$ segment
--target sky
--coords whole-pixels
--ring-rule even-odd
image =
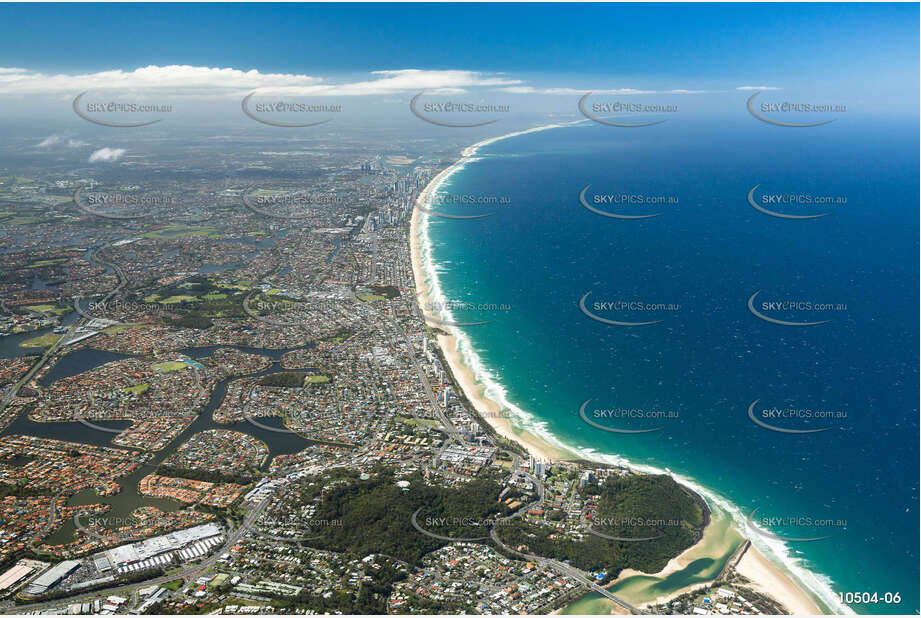
[[[164,88],[190,96],[237,96],[256,88],[302,96],[407,95],[421,90],[456,93],[479,89],[503,94],[569,95],[589,89],[614,94],[648,93],[699,94],[768,88],[809,96],[821,94],[872,108],[916,114],[918,107],[919,8],[917,4],[479,4],[0,4],[0,97],[74,96],[83,90],[108,87],[121,89]]]
[[[150,64],[196,64],[282,72],[322,71],[331,72],[405,68],[641,75],[652,74],[704,79],[719,72],[731,77],[777,78],[794,71],[819,77],[831,71],[879,69],[872,57],[900,57],[916,68],[918,44],[918,4],[885,5],[799,4],[690,5],[510,4],[481,5],[433,4],[166,4],[6,4],[0,7],[4,63],[39,70],[104,70],[116,62],[130,66]],[[755,67],[763,69],[763,75],[750,75]]]

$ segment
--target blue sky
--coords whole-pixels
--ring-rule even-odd
[[[3,64],[41,70],[95,70],[151,64],[197,64],[289,72],[318,71],[331,72],[405,68],[665,76],[707,78],[718,76],[779,78],[788,71],[819,78],[846,72],[885,71],[874,59],[885,58],[897,64],[890,69],[918,68],[918,5],[764,4],[722,5],[640,5],[560,4],[526,5],[335,4],[319,5],[267,4],[5,4],[0,7],[0,36],[4,42]]]
[[[669,92],[675,89],[724,93],[748,86],[769,86],[805,95],[816,93],[873,107],[916,114],[918,103],[919,8],[917,4],[537,4],[464,5],[460,4],[0,4],[0,36],[4,49],[0,63],[0,95],[74,95],[88,88],[136,88],[155,82],[175,88],[182,77],[202,93],[212,85],[235,88],[232,97],[256,88],[297,87],[301,96],[316,96],[316,84],[352,84],[324,94],[407,95],[423,88],[470,92],[474,88],[525,88],[564,91],[592,90]],[[105,71],[122,71],[117,80],[102,84]],[[146,67],[156,67],[143,75],[131,73]]]

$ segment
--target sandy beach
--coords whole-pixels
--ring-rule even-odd
[[[455,335],[443,334],[436,338],[452,374],[468,399],[482,418],[488,422],[499,435],[519,443],[535,458],[546,461],[576,458],[575,454],[562,450],[539,437],[527,432],[516,432],[502,406],[485,395],[485,387],[477,382],[473,372],[463,361]],[[411,220],[410,231],[411,260],[416,288],[416,300],[426,319],[439,318],[429,309],[433,306],[423,266],[420,232],[421,218],[426,204],[443,180],[459,168],[482,147],[505,138],[565,126],[561,124],[553,124],[520,131],[497,137],[485,139],[464,149],[459,160],[435,176],[418,197]]]
[[[468,399],[482,418],[500,435],[519,444],[538,460],[551,461],[581,459],[576,454],[552,444],[533,432],[515,429],[510,421],[508,412],[503,406],[486,395],[484,386],[477,381],[473,371],[464,363],[455,334],[441,334],[436,338],[450,371]],[[423,260],[422,240],[420,236],[423,212],[432,195],[446,178],[461,167],[483,146],[515,136],[573,124],[568,123],[546,125],[483,140],[464,149],[459,160],[435,176],[418,197],[411,220],[410,231],[411,260],[416,287],[416,300],[426,319],[439,318],[428,309],[434,305],[430,296],[432,291],[427,284]],[[793,614],[805,615],[822,613],[813,601],[783,570],[768,560],[752,546],[746,552],[737,568],[738,572],[751,580],[758,590],[782,603]],[[669,562],[661,572],[650,575],[664,577],[684,569],[704,551],[708,530],[714,526],[712,522],[700,541]],[[696,584],[664,597],[647,600],[644,604],[662,602],[705,584]],[[626,569],[614,583],[636,575],[648,575]],[[733,533],[741,537],[737,529],[733,528]]]
[[[752,586],[758,591],[777,600],[784,605],[789,612],[794,615],[812,615],[823,614],[818,607],[805,592],[794,583],[783,571],[772,564],[753,546],[749,546],[736,568],[737,572],[752,581]]]

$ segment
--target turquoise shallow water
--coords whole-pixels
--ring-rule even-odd
[[[493,394],[527,413],[521,424],[595,457],[625,457],[634,463],[670,469],[731,502],[740,521],[756,508],[754,543],[795,570],[828,603],[840,592],[878,592],[879,602],[850,605],[860,613],[918,613],[918,286],[917,129],[856,116],[851,121],[807,131],[709,121],[625,130],[587,124],[519,136],[491,144],[441,186],[440,213],[491,215],[480,219],[431,218],[428,231],[440,288],[458,321],[489,323],[463,328],[482,378],[493,382]],[[756,196],[788,193],[846,197],[823,208],[763,202],[778,211],[801,214],[832,212],[828,217],[806,220],[775,219],[751,207],[745,196],[757,184]],[[663,213],[649,219],[615,219],[592,213],[578,202],[585,185],[588,204],[605,211],[631,215]],[[579,299],[590,292],[585,306],[598,317],[626,322],[661,321],[647,326],[616,326],[591,319],[579,309]],[[785,326],[757,318],[746,303],[760,289],[752,307],[768,317],[788,322],[829,321],[812,327]],[[756,399],[753,415],[780,429],[831,429],[806,434],[771,431],[751,421],[747,410]],[[658,204],[614,203],[593,197],[620,194],[659,199]],[[633,434],[609,432],[581,420],[579,408],[588,399],[586,417],[607,428],[657,431]],[[825,419],[769,415],[791,409],[829,412]],[[883,603],[886,592],[900,594],[899,605]],[[769,534],[790,539],[829,537],[812,541],[779,541]]]

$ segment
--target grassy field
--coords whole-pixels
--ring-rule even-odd
[[[175,238],[186,236],[200,235],[215,239],[222,237],[215,228],[192,228],[180,226],[171,226],[161,230],[151,231],[142,235],[143,238],[150,239]]]
[[[144,328],[144,325],[120,324],[112,326],[108,327],[102,331],[105,334],[111,335],[115,335],[135,328]]]
[[[45,334],[22,341],[18,346],[25,348],[42,348],[54,345],[61,337],[61,335],[50,333]]]
[[[57,265],[67,261],[67,258],[55,258],[53,259],[39,260],[27,266],[27,268],[31,269]]]
[[[125,392],[131,394],[141,394],[146,393],[150,386],[148,383],[144,383],[121,389]]]
[[[187,368],[189,365],[181,361],[167,361],[158,363],[153,366],[153,370],[163,373],[168,373],[178,371]]]
[[[323,338],[322,341],[326,341],[335,343],[339,343],[350,337],[354,333],[348,331],[337,333],[329,337]]]
[[[198,298],[194,296],[186,295],[175,295],[156,301],[162,304],[178,304],[186,302],[192,302],[198,300]]]
[[[419,422],[414,418],[401,417],[401,420],[406,424],[415,427],[419,426]],[[440,426],[440,422],[433,419],[421,419],[422,423],[428,426],[435,427]]]
[[[305,379],[305,384],[311,383],[316,384],[326,383],[330,382],[331,378],[327,376],[323,375],[308,375]]]
[[[31,305],[24,307],[28,310],[46,314],[57,315],[64,315],[72,311],[72,307],[56,307],[55,305],[45,304],[38,305]]]

